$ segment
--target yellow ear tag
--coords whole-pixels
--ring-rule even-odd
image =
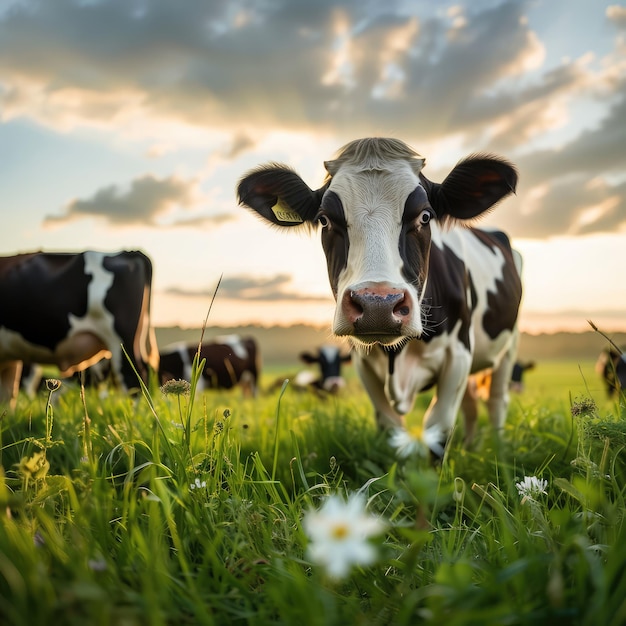
[[[278,199],[275,205],[271,208],[274,214],[278,220],[282,222],[301,223],[304,221],[299,214],[292,210],[288,207],[281,203],[280,199]]]

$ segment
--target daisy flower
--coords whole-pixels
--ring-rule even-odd
[[[190,490],[191,491],[197,489],[201,489],[206,487],[206,481],[204,480],[201,481],[199,478],[195,478],[194,482],[190,484],[189,488]]]
[[[327,498],[319,510],[311,510],[306,513],[302,524],[309,539],[308,554],[311,561],[324,567],[333,578],[341,578],[346,576],[353,565],[369,565],[375,562],[377,554],[375,547],[367,539],[382,533],[386,524],[379,518],[367,513],[365,509],[365,498],[360,494],[352,494],[347,501],[337,495],[332,495]]]
[[[519,494],[522,498],[522,504],[524,504],[527,500],[534,501],[542,494],[547,495],[546,489],[548,485],[547,480],[538,478],[534,476],[525,476],[523,480],[515,484]]]
[[[436,425],[425,429],[420,426],[416,426],[409,429],[401,428],[396,428],[392,430],[389,443],[396,451],[397,456],[402,459],[405,459],[415,455],[423,457],[427,457],[430,451],[441,458],[444,453],[444,448],[441,442],[446,440],[442,428]]]

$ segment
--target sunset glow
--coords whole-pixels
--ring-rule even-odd
[[[0,142],[3,148],[0,255],[35,250],[142,249],[154,260],[154,323],[198,327],[205,319],[218,280],[223,279],[209,316],[214,325],[310,323],[329,327],[334,308],[318,233],[276,233],[236,204],[236,180],[252,167],[272,160],[293,166],[314,190],[323,184],[324,164],[345,143],[360,136],[395,136],[410,144],[427,159],[426,175],[441,182],[459,158],[474,152],[499,153],[518,166],[520,181],[516,196],[504,201],[481,222],[505,230],[524,257],[525,292],[520,323],[526,332],[588,331],[588,318],[607,331],[626,330],[626,293],[620,273],[626,245],[626,63],[626,8],[617,4],[573,0],[565,12],[557,3],[508,0],[365,3],[355,0],[334,8],[313,3],[228,3],[86,2],[9,0],[0,10]]]

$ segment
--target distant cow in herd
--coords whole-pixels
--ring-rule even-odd
[[[118,384],[128,390],[139,386],[134,367],[145,382],[150,368],[158,369],[158,352],[150,318],[152,263],[146,255],[137,251],[105,252],[86,251],[75,253],[58,253],[36,252],[0,258],[0,401],[15,401],[23,362],[56,365],[62,378],[83,370],[104,358],[110,358],[113,376]]]
[[[294,378],[293,383],[295,387],[310,387],[319,391],[333,394],[339,392],[345,385],[345,380],[341,373],[342,365],[351,362],[351,357],[350,353],[342,354],[339,347],[332,345],[323,345],[317,349],[315,353],[308,351],[300,353],[300,359],[305,363],[318,366],[319,374],[314,374],[309,370],[304,370],[298,373]]]
[[[224,335],[210,342],[203,342],[200,347],[200,359],[207,360],[197,387],[198,390],[209,389],[229,389],[239,384],[246,395],[256,396],[260,371],[260,355],[256,341],[251,337],[240,337],[236,335]],[[194,357],[198,351],[198,343],[179,343],[162,349],[160,357],[159,376],[162,384],[171,379],[180,379],[191,380],[192,366]]]
[[[342,148],[335,159],[324,163],[328,174],[322,186],[314,191],[288,166],[272,163],[256,168],[241,179],[237,190],[239,202],[278,227],[320,226],[331,288],[337,302],[332,329],[337,336],[348,336],[354,348],[352,360],[374,406],[379,426],[403,426],[405,414],[412,409],[417,393],[434,385],[438,388],[424,419],[426,428],[435,428],[443,442],[448,438],[465,395],[469,374],[492,367],[493,371],[488,408],[493,426],[502,427],[506,416],[509,383],[518,341],[517,317],[522,294],[521,260],[504,233],[470,227],[470,223],[516,189],[517,172],[509,162],[495,156],[474,154],[458,163],[441,184],[432,182],[423,175],[424,159],[407,145],[397,139],[369,138],[351,142]],[[466,414],[466,437],[470,439],[475,426]]]
[[[626,390],[626,354],[625,350],[617,350],[616,347],[610,346],[602,351],[596,363],[596,372],[601,375],[605,384],[607,395],[610,398],[614,397],[616,393]]]

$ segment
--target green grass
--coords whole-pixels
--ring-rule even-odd
[[[591,363],[540,363],[526,378],[526,392],[513,398],[504,434],[497,438],[489,429],[485,412],[480,413],[480,435],[469,450],[461,446],[462,428],[455,432],[443,462],[437,469],[421,458],[398,462],[384,435],[376,430],[368,399],[352,375],[342,397],[324,399],[286,387],[245,400],[238,391],[164,396],[156,386],[137,399],[111,393],[107,398],[68,387],[31,400],[20,396],[15,412],[2,413],[0,435],[0,624],[156,624],[447,624],[569,624],[617,626],[626,622],[626,528],[624,521],[626,419],[624,399],[608,402]],[[302,518],[329,494],[361,490],[368,496],[368,511],[387,521],[377,563],[336,581],[309,560]],[[523,503],[514,484],[528,475],[548,480],[547,494]],[[423,397],[408,421],[418,424],[429,397]],[[274,371],[263,380],[265,389],[280,372]]]

